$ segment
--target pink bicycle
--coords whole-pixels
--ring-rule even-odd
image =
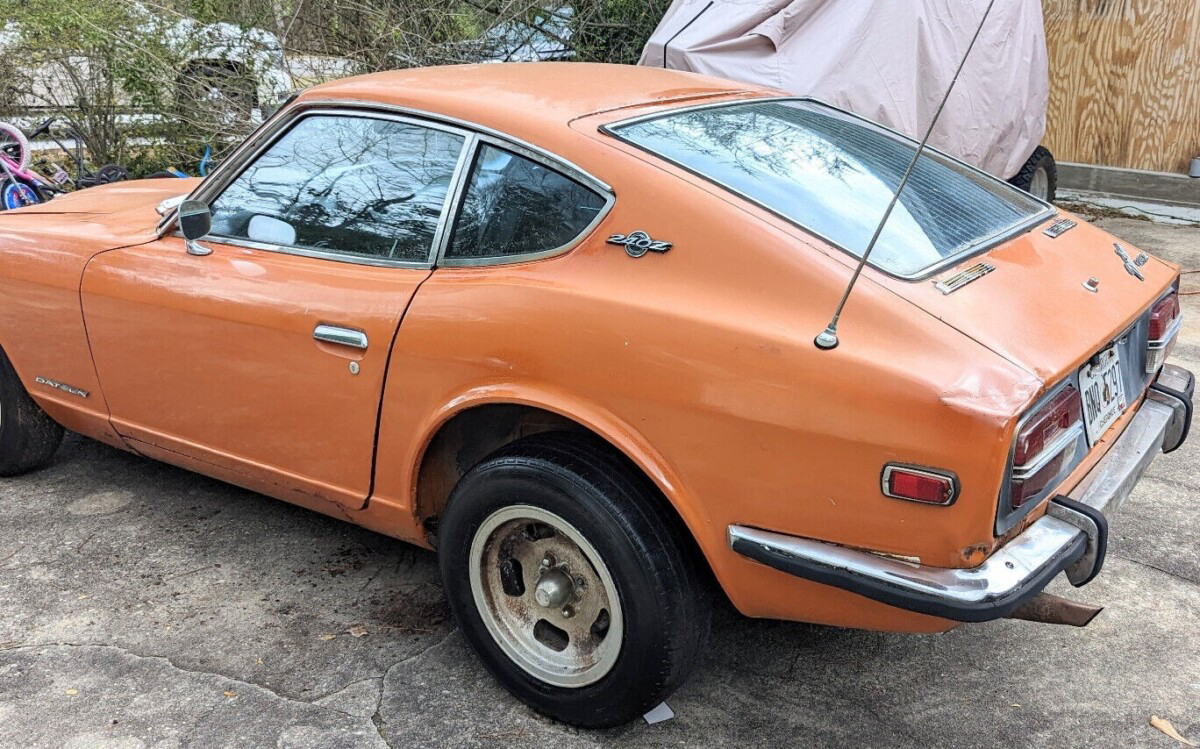
[[[58,190],[52,187],[50,182],[30,168],[31,150],[28,138],[20,128],[9,123],[0,122],[0,171],[4,179],[0,183],[0,205],[5,211],[41,202],[50,198]]]
[[[75,142],[72,150],[51,130],[57,119],[52,117],[27,134],[18,127],[10,123],[0,122],[0,209],[11,209],[42,202],[71,189],[78,189],[125,180],[129,176],[124,168],[115,164],[107,164],[92,172],[85,164],[83,142],[79,134],[71,127],[66,127],[65,136]],[[75,175],[70,174],[57,164],[43,158],[36,162],[37,168],[32,165],[30,141],[43,136],[52,140],[60,150],[74,161]],[[52,176],[48,179],[40,173],[48,171]]]

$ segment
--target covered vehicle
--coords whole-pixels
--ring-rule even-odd
[[[987,0],[949,0],[828,2],[824,0],[771,0],[751,3],[734,0],[674,0],[646,45],[639,64],[694,72],[772,87],[797,95],[811,96],[919,139],[928,126],[988,5]],[[1040,144],[1045,133],[1048,90],[1047,56],[1041,0],[1013,0],[994,4],[929,143],[933,146],[1046,199],[1053,200],[1056,172],[1052,155]]]
[[[470,644],[505,687],[540,711],[579,725],[612,725],[642,715],[679,685],[696,662],[707,637],[712,584],[746,615],[879,630],[927,633],[1022,612],[1060,572],[1081,585],[1101,571],[1110,514],[1158,453],[1178,448],[1189,430],[1194,377],[1164,361],[1179,332],[1178,270],[1008,185],[935,151],[924,154],[841,319],[841,345],[825,351],[814,345],[915,148],[896,133],[815,101],[673,70],[538,62],[412,70],[353,78],[312,88],[287,104],[204,181],[137,181],[95,188],[0,216],[0,476],[31,470],[50,462],[65,428],[437,550],[448,600]]]

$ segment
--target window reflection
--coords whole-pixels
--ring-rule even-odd
[[[496,258],[551,250],[569,243],[590,224],[605,204],[604,198],[561,174],[540,164],[492,146],[482,145],[476,158],[470,181],[450,247],[445,255],[450,258]]]
[[[303,118],[241,174],[214,202],[212,235],[280,243],[280,237],[294,237],[276,222],[283,221],[295,231],[293,245],[325,251],[398,260],[425,261],[429,255],[451,179],[464,142],[461,136],[408,123],[360,117],[323,115]],[[278,221],[253,221],[254,217],[267,217]]]
[[[767,101],[681,112],[616,128],[624,138],[753,199],[860,257],[914,154],[916,146],[882,129],[815,102]],[[1044,207],[1029,196],[937,154],[926,152],[918,163],[873,252],[871,263],[896,274],[913,275],[1041,213]]]

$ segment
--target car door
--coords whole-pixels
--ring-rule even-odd
[[[211,234],[190,251],[183,238],[172,233],[148,244],[109,251],[96,257],[84,271],[82,302],[92,352],[115,430],[141,451],[275,494],[330,500],[349,507],[361,507],[370,492],[376,429],[390,348],[405,309],[429,271],[444,232],[452,188],[464,166],[467,135],[452,128],[404,118],[343,110],[310,112],[288,118],[272,139],[221,185],[201,187],[197,195],[211,195]]]

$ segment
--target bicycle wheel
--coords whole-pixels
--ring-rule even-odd
[[[19,127],[7,122],[0,122],[0,148],[12,161],[15,165],[15,171],[22,171],[27,169],[30,161],[30,144],[24,133]]]
[[[12,180],[5,180],[0,188],[0,199],[5,210],[10,210],[41,202],[35,190],[24,183]]]

